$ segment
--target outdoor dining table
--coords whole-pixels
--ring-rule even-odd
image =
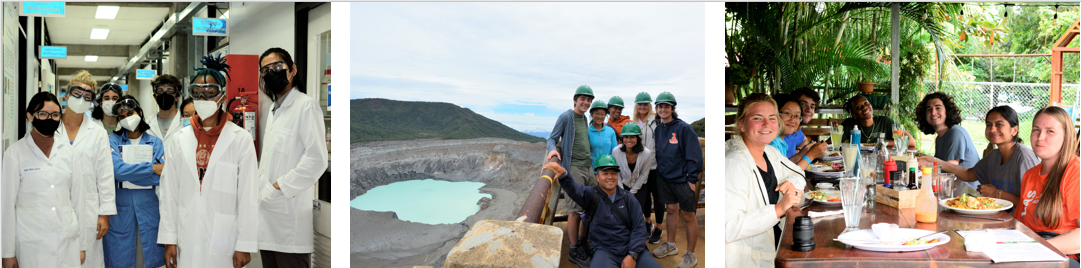
[[[842,210],[840,205],[826,205],[815,203],[802,210],[795,206],[787,212],[785,229],[782,234],[775,262],[776,267],[969,267],[1025,267],[1029,268],[1048,267],[1068,267],[1068,261],[1048,262],[1019,262],[993,263],[991,259],[983,253],[966,251],[963,238],[953,230],[989,229],[996,228],[1013,228],[1032,238],[1065,258],[1063,254],[1023,224],[1004,211],[993,214],[976,216],[989,218],[1010,219],[1006,221],[990,220],[966,217],[940,207],[936,223],[919,223],[915,221],[915,208],[898,209],[879,203],[872,208],[865,207],[860,222],[860,229],[870,229],[874,223],[895,223],[901,228],[909,228],[935,231],[952,230],[946,233],[950,236],[950,242],[926,250],[906,252],[878,252],[861,250],[833,240],[839,236],[845,228],[844,217],[840,215],[830,216],[813,219],[815,249],[805,252],[794,251],[790,248],[793,243],[791,226],[797,216],[806,216],[809,211],[831,211]]]

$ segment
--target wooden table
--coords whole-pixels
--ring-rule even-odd
[[[801,211],[797,208],[789,209],[786,219],[786,229],[783,233],[775,262],[776,267],[949,267],[981,267],[985,266],[1002,267],[1024,267],[1028,268],[1047,267],[1068,267],[1068,261],[1054,262],[1031,262],[993,263],[984,253],[966,252],[963,238],[955,232],[951,231],[947,233],[950,237],[950,242],[923,251],[903,252],[877,252],[860,250],[837,241],[833,241],[845,228],[844,216],[831,216],[813,219],[815,250],[800,252],[791,250],[792,240],[791,227],[796,216],[806,216],[807,211],[833,211],[842,209],[840,205],[831,206],[814,204]],[[1065,256],[1024,225],[1005,212],[977,216],[1010,219],[1009,221],[998,221],[964,217],[940,207],[937,223],[916,223],[915,218],[915,208],[898,209],[879,203],[872,209],[865,208],[860,223],[860,229],[870,229],[871,225],[877,223],[894,223],[901,227],[936,231],[961,229],[1015,228],[1059,254]]]

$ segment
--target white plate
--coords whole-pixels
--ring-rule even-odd
[[[816,203],[827,205],[840,205],[841,203],[840,201],[834,202],[819,201],[810,198],[810,193],[812,192],[806,192],[802,198],[810,200]],[[828,196],[841,198],[840,191],[836,190],[822,190],[822,192],[826,193]]]
[[[1013,207],[1013,203],[1009,201],[1001,199],[993,198],[992,199],[1003,208],[983,210],[965,209],[951,207],[946,205],[946,202],[952,199],[946,199],[940,200],[939,205],[946,208],[958,213],[963,214],[978,215],[993,214],[1002,211],[1007,210]]]
[[[820,178],[839,178],[844,175],[844,171],[834,172],[818,172],[811,170],[806,170],[805,172]]]
[[[842,160],[843,158],[843,156],[823,156],[819,158],[819,159],[823,161],[833,161]]]
[[[877,241],[878,237],[869,229],[860,230],[842,234],[837,238],[842,240],[841,242],[859,249],[871,251],[888,252],[894,252],[917,251],[924,250],[950,242],[950,237],[944,233],[931,236],[923,239],[933,239],[937,238],[941,240],[933,244],[913,245],[895,245],[872,242],[863,243],[858,240],[868,240]],[[936,231],[931,231],[919,229],[899,228],[894,235],[898,237],[914,238],[933,233]]]

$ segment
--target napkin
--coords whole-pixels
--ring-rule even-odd
[[[983,252],[996,243],[996,238],[992,230],[986,230],[986,232],[972,232],[964,236],[964,241],[965,247],[967,251],[976,252]]]
[[[897,224],[883,223],[872,224],[872,230],[878,238],[882,241],[892,241],[896,239],[895,235],[897,232],[899,227]]]
[[[830,216],[843,214],[843,210],[838,210],[836,211],[832,211],[818,212],[812,211],[808,212],[808,216],[812,218],[814,218]]]

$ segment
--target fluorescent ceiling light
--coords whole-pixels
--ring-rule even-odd
[[[96,62],[98,58],[98,56],[94,55],[86,55],[85,57],[85,61],[90,62]]]
[[[96,18],[99,19],[114,19],[119,9],[119,6],[98,6],[96,14]]]
[[[105,29],[93,28],[91,34],[90,39],[106,39],[108,35],[110,30],[109,29]]]

